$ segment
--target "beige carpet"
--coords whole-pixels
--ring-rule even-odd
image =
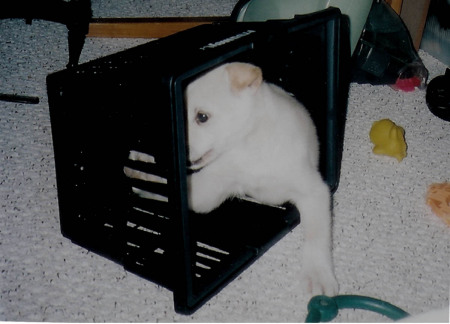
[[[71,243],[60,234],[53,151],[45,79],[47,74],[64,68],[67,63],[67,34],[64,26],[38,20],[30,26],[19,20],[0,20],[0,92],[38,96],[41,103],[34,105],[0,102],[0,321],[118,322],[304,322],[308,297],[303,294],[298,280],[302,266],[299,256],[303,233],[300,225],[192,316],[182,316],[174,312],[171,292],[124,270],[118,265]],[[425,103],[425,91],[419,90],[410,93],[396,92],[389,87],[351,84],[340,186],[335,195],[333,244],[336,273],[342,294],[358,294],[378,298],[392,303],[413,315],[449,305],[450,273],[450,228],[434,215],[425,203],[425,195],[428,185],[434,182],[450,181],[450,123],[432,116]],[[368,135],[372,122],[387,117],[405,128],[409,155],[400,163],[391,158],[373,155]],[[207,1],[197,1],[195,6],[189,1],[147,1],[175,15],[184,10],[193,15],[228,14],[236,1],[228,1],[218,10]],[[81,58],[82,62],[136,45],[146,41],[135,39],[87,39]],[[384,317],[365,311],[344,310],[334,322],[390,321]],[[94,1],[93,8],[98,16],[114,16],[120,12],[113,1]],[[446,66],[424,52],[420,52],[431,78],[444,73]],[[132,6],[141,2],[128,0],[128,5],[143,15],[148,15]]]

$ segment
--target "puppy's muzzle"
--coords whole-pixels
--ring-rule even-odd
[[[210,155],[212,150],[208,150],[205,154],[203,154],[200,158],[193,161],[188,161],[187,167],[192,172],[190,173],[195,173],[200,171],[210,163],[209,158]]]

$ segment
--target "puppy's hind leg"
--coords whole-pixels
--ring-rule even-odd
[[[308,190],[303,190],[301,195],[297,202],[301,217],[301,222],[304,232],[303,261],[304,274],[308,292],[313,295],[322,294],[333,296],[337,294],[338,290],[338,284],[335,278],[333,267],[331,251],[331,217],[330,194],[328,186],[323,181],[318,173],[308,177]]]

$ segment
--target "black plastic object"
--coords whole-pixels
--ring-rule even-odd
[[[38,97],[30,96],[26,96],[14,94],[6,94],[0,93],[0,100],[5,101],[21,103],[32,104],[37,104],[39,103],[39,99]]]
[[[412,40],[407,28],[401,19],[391,7],[383,0],[375,0],[370,11],[360,39],[353,54],[353,81],[360,83],[368,83],[376,85],[381,84],[386,84],[394,86],[394,88],[408,91],[413,90],[415,87],[424,88],[428,77],[428,71],[424,66],[419,56],[413,46]]]
[[[92,15],[91,4],[91,0],[9,0],[7,1],[2,1],[0,5],[0,19],[5,18],[24,18],[28,24],[31,24],[33,19],[41,19],[64,24],[68,30],[69,60],[67,67],[72,67],[77,65],[83,48],[86,36],[89,30],[89,23]]]
[[[308,304],[308,314],[305,321],[306,323],[329,322],[335,318],[338,314],[339,309],[361,309],[375,312],[385,316],[393,320],[399,320],[407,317],[409,314],[401,309],[387,302],[377,299],[365,296],[351,295],[342,295],[331,297],[320,295],[312,298]]]
[[[186,314],[192,313],[222,287],[247,267],[271,246],[299,223],[299,213],[291,204],[279,209],[243,200],[229,200],[210,214],[200,215],[190,212],[187,204],[184,90],[188,83],[205,72],[223,63],[233,61],[250,62],[261,67],[267,81],[279,84],[304,102],[316,122],[321,143],[321,172],[333,191],[338,184],[348,91],[348,65],[349,59],[348,30],[342,27],[340,10],[330,9],[322,12],[285,21],[246,23],[232,22],[201,26],[49,75],[47,79],[49,101],[55,156],[61,227],[62,233],[76,243],[122,264],[127,269],[173,291],[175,311]],[[124,166],[150,175],[147,182],[125,177]],[[145,200],[134,193],[139,189],[153,194]]]
[[[427,89],[426,96],[426,101],[429,108],[432,113],[443,120],[450,121],[450,70],[448,67],[444,75],[438,76],[429,82]]]

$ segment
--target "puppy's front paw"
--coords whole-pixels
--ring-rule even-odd
[[[323,268],[320,269],[316,268],[310,268],[305,271],[303,280],[305,287],[306,291],[312,296],[318,295],[322,295],[333,296],[337,295],[339,288],[338,283],[331,269],[327,269]]]
[[[219,206],[221,202],[220,201],[216,201],[209,199],[208,201],[207,196],[205,199],[201,199],[203,198],[192,195],[188,198],[189,208],[192,210],[197,213],[204,214],[211,212],[214,209]]]
[[[188,178],[188,200],[189,208],[195,212],[204,214],[210,212],[219,206],[228,197],[224,191],[221,186],[216,183],[212,182],[216,178],[206,176],[206,177],[202,175],[202,171],[189,177]]]

